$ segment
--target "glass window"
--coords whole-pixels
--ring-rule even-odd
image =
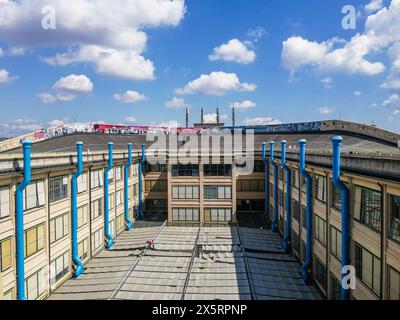
[[[87,172],[84,172],[83,174],[78,177],[77,182],[77,192],[80,193],[87,191],[87,176],[88,176]]]
[[[319,258],[315,257],[315,278],[322,288],[326,290],[326,267],[322,261]]]
[[[57,177],[49,178],[49,202],[51,203],[59,201],[68,197],[68,177],[66,176],[59,176],[61,177]]]
[[[317,175],[315,176],[316,186],[315,193],[316,191],[315,197],[320,201],[325,203],[326,201],[326,178],[325,176]]]
[[[331,300],[337,300],[335,301],[341,300],[341,294],[342,288],[341,281],[339,281],[331,272],[330,277],[330,296]]]
[[[148,192],[166,192],[167,190],[167,180],[146,180],[145,183],[145,191]]]
[[[95,170],[91,171],[91,189],[95,189],[100,187],[103,186],[102,170],[100,168],[99,170]]]
[[[116,193],[116,206],[118,207],[122,205],[123,203],[123,190],[121,189],[122,190],[118,190]]]
[[[172,186],[172,195],[173,199],[199,199],[199,186]]]
[[[299,235],[296,231],[292,229],[292,244],[293,248],[297,253],[298,255],[300,252],[300,239]]]
[[[100,248],[102,246],[104,237],[103,233],[103,229],[101,228],[92,234],[92,252],[94,252]]]
[[[99,198],[99,199],[92,201],[91,206],[91,210],[92,220],[93,220],[101,216],[102,214],[102,206],[103,198]]]
[[[230,208],[205,208],[204,211],[205,217],[205,221],[212,222],[230,222],[232,219],[232,209]]]
[[[44,180],[40,180],[42,181],[35,181],[30,183],[24,191],[23,197],[24,199],[24,210],[29,210],[35,208],[42,207],[45,203]]]
[[[122,180],[123,174],[122,175],[123,169],[123,167],[121,166],[119,166],[115,168],[116,172],[116,180],[118,181]]]
[[[69,270],[70,263],[69,262],[69,251],[66,252],[55,259],[50,263],[50,285],[53,286],[59,281],[66,275],[68,274]]]
[[[4,186],[6,187],[0,187],[0,219],[11,216],[10,215],[10,190],[9,186]]]
[[[337,229],[335,227],[331,226],[331,254],[337,258],[337,259],[341,260],[341,232]]]
[[[390,218],[389,219],[390,223],[389,232],[389,238],[396,241],[400,242],[400,196],[389,195],[389,203],[390,207],[389,210],[389,214]]]
[[[88,238],[85,239],[78,243],[78,253],[79,257],[81,260],[82,261],[86,260],[88,257]]]
[[[380,264],[380,259],[364,248],[360,244],[355,243],[355,262],[356,274],[359,279],[369,288],[376,294],[379,296],[380,292],[380,277],[381,269]]]
[[[232,165],[230,164],[205,164],[204,167],[204,175],[207,176],[231,176],[232,174]]]
[[[145,172],[148,173],[154,172],[157,173],[167,172],[167,168],[168,168],[167,164],[162,164],[158,163],[154,164],[149,164],[151,163],[147,162],[145,164]]]
[[[381,193],[377,191],[372,190],[357,186],[355,193],[355,209],[354,216],[356,220],[363,224],[368,226],[377,231],[380,232],[381,224],[381,216],[382,212],[381,203]]]
[[[299,171],[295,169],[292,169],[292,184],[294,188],[299,189],[300,185],[300,178]]]
[[[264,212],[265,208],[265,200],[250,200],[238,199],[237,202],[237,211],[242,212]]]
[[[207,185],[205,186],[204,187],[204,198],[210,200],[217,200],[230,199],[232,198],[231,193],[232,188],[233,187],[229,186]]]
[[[175,164],[177,165],[172,165],[172,175],[173,177],[186,176],[199,176],[199,165],[197,164],[189,164],[185,165],[181,164]]]
[[[78,224],[78,228],[80,228],[88,223],[88,205],[83,205],[77,209],[77,216]]]
[[[28,300],[36,300],[39,296],[43,294],[45,289],[44,282],[45,281],[44,276],[44,267],[37,272],[28,277],[25,281],[25,291]]]
[[[320,217],[318,215],[314,214],[314,236],[316,240],[317,240],[325,246],[326,246],[326,221]]]
[[[298,201],[294,199],[293,198],[292,202],[293,218],[298,221],[299,221],[300,210],[300,206]]]
[[[38,252],[44,248],[44,224],[39,225],[25,231],[25,258],[29,257]]]
[[[172,209],[173,217],[173,221],[182,222],[184,221],[197,222],[199,221],[199,208],[174,208]]]
[[[168,209],[168,203],[167,199],[146,199],[145,202],[145,210],[147,211],[166,212]]]
[[[400,300],[400,272],[389,266],[389,277],[388,281],[389,287],[389,300]]]
[[[331,204],[332,208],[337,209],[335,210],[341,211],[342,203],[341,191],[332,183],[331,182],[332,198],[332,202]],[[348,184],[346,182],[345,185],[349,188]]]
[[[138,185],[136,182],[133,186],[133,197],[136,197],[138,194]]]
[[[11,267],[12,267],[12,242],[11,237],[10,239],[2,240],[0,243],[0,271],[3,272]]]
[[[53,243],[65,237],[69,234],[69,213],[64,214],[50,220],[50,243]]]

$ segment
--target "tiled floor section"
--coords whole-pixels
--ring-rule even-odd
[[[279,237],[268,230],[240,227],[240,236],[236,226],[228,227],[181,227],[165,226],[154,241],[154,249],[146,251],[143,257],[138,257],[146,240],[152,239],[160,230],[160,226],[150,226],[143,228],[135,228],[119,237],[113,250],[103,252],[90,262],[84,275],[77,279],[70,279],[52,295],[50,299],[128,299],[194,300],[259,299],[263,300],[282,299],[321,299],[316,290],[311,286],[306,286],[298,274],[299,266],[292,256],[282,252]]]

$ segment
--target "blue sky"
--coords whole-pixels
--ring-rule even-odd
[[[60,123],[103,121],[107,123],[124,123],[137,125],[160,124],[175,120],[184,125],[184,106],[190,106],[192,122],[199,122],[200,108],[204,107],[211,120],[216,107],[220,107],[225,123],[230,124],[230,105],[237,104],[237,124],[262,124],[318,120],[338,118],[368,124],[375,123],[379,126],[394,131],[400,132],[400,1],[312,0],[295,1],[291,0],[179,0],[170,6],[166,1],[148,0],[129,0],[126,9],[113,1],[91,0],[100,8],[95,12],[85,7],[86,0],[69,1],[67,7],[64,0],[45,1],[21,0],[14,3],[7,1],[0,3],[0,15],[7,17],[0,24],[0,89],[1,105],[0,136],[13,135]],[[40,30],[43,5],[53,2],[57,20],[56,30]],[[357,9],[356,30],[342,29],[342,6],[351,4]],[[112,59],[102,59],[107,54],[112,55]]]

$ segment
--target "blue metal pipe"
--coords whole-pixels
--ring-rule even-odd
[[[283,140],[282,142],[281,140],[282,164],[282,168],[285,170],[286,174],[286,222],[285,233],[284,238],[282,242],[282,248],[286,251],[284,252],[289,252],[290,250],[291,232],[291,169],[287,166],[286,159],[286,151],[287,141]]]
[[[23,193],[25,189],[31,181],[31,149],[32,141],[22,141],[23,149],[23,161],[24,165],[23,172],[24,179],[21,183],[17,185],[16,194],[16,254],[17,288],[17,300],[27,300],[25,293],[25,271],[24,264],[25,260],[24,239],[24,216]]]
[[[106,248],[111,250],[112,246],[113,248],[114,242],[110,233],[109,228],[109,175],[109,171],[112,170],[113,166],[113,143],[110,142],[108,145],[109,149],[109,163],[107,168],[105,169],[104,174],[104,226],[106,241]]]
[[[142,155],[141,160],[139,163],[139,202],[138,206],[139,216],[140,219],[144,219],[143,204],[142,196],[143,188],[143,176],[142,178],[143,172],[143,167],[145,163],[146,159],[146,157],[145,152],[146,152],[145,148],[145,144],[142,144]]]
[[[132,145],[130,142],[128,145],[128,161],[125,166],[124,169],[124,195],[125,199],[124,206],[125,221],[126,225],[126,230],[130,230],[132,228],[132,224],[130,219],[129,216],[129,181],[128,183],[129,175],[129,168],[132,164]]]
[[[72,259],[75,265],[74,277],[78,277],[84,272],[83,263],[79,257],[78,248],[78,228],[77,205],[77,181],[78,177],[82,175],[83,171],[83,165],[82,154],[83,142],[76,142],[77,154],[77,169],[76,173],[72,177],[72,185],[71,206],[72,208],[71,217],[72,233],[71,231],[72,243]]]
[[[268,215],[269,216],[270,201],[269,192],[269,164],[266,157],[266,144],[265,141],[262,145],[262,156],[263,162],[265,166],[265,206],[264,217],[265,219]]]
[[[343,139],[341,136],[336,136],[332,138],[333,150],[333,168],[332,172],[333,182],[336,187],[341,191],[341,197],[342,201],[341,210],[342,237],[341,246],[341,259],[342,271],[345,266],[349,265],[349,210],[348,205],[349,189],[340,179],[341,170],[340,166],[341,158],[340,154],[341,152],[341,146]],[[342,300],[349,300],[349,293],[350,289],[346,289],[342,287],[341,296]],[[342,272],[342,279],[347,274]]]
[[[307,140],[303,139],[299,140],[300,150],[300,170],[301,174],[305,177],[306,183],[306,234],[306,258],[301,268],[300,274],[306,283],[310,283],[311,277],[311,268],[312,256],[311,252],[312,240],[312,178],[310,174],[306,170],[306,148]]]
[[[278,219],[278,165],[275,163],[274,158],[274,143],[272,140],[270,143],[270,164],[273,166],[274,170],[274,188],[273,192],[274,200],[274,210],[273,217],[271,225],[271,229],[274,233],[277,229]]]

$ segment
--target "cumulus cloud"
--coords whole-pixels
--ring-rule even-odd
[[[336,109],[327,106],[323,106],[323,107],[318,108],[318,110],[320,114],[325,115],[333,113],[335,110]]]
[[[267,34],[266,30],[261,26],[257,26],[256,28],[250,29],[246,32],[246,35],[251,38],[255,40],[256,42],[262,37]]]
[[[65,77],[60,78],[53,86],[54,93],[45,92],[38,94],[38,98],[40,99],[42,103],[47,104],[58,102],[66,102],[75,100],[76,96],[82,94],[86,94],[92,92],[94,87],[92,82],[87,76],[83,75],[78,75],[72,74]]]
[[[8,83],[18,78],[15,76],[11,76],[9,72],[10,71],[8,71],[4,69],[0,69],[0,84],[3,83]]]
[[[172,109],[177,109],[189,107],[189,106],[185,101],[184,99],[175,97],[169,101],[166,102],[166,107]]]
[[[19,119],[18,119],[13,122],[4,124],[0,124],[0,136],[3,137],[12,137],[21,135],[35,132],[40,130],[44,127],[43,126],[39,121],[30,119],[23,118]]]
[[[399,106],[400,104],[400,95],[398,94],[393,94],[384,101],[383,100],[382,106],[385,107]]]
[[[230,108],[232,109],[235,108],[237,110],[243,111],[248,109],[256,107],[256,103],[253,102],[249,100],[246,100],[242,102],[235,102],[230,104]]]
[[[365,6],[364,8],[367,13],[370,13],[375,12],[383,8],[383,0],[372,0],[371,2],[366,5]]]
[[[293,36],[283,42],[282,57],[282,63],[284,67],[290,70],[292,74],[305,67],[315,68],[323,72],[340,72],[350,74],[376,75],[384,72],[386,68],[382,62],[376,61],[371,61],[374,55],[384,50],[389,48],[400,41],[400,0],[392,0],[389,7],[383,7],[379,10],[380,3],[379,1],[372,2],[370,8],[374,7],[373,11],[378,10],[378,11],[368,16],[364,26],[364,31],[353,36],[350,40],[346,41],[335,38],[320,42],[311,41],[298,36]]]
[[[57,12],[57,28],[50,31],[42,29],[41,24],[43,17],[41,10],[49,2],[45,0],[23,0],[19,1],[3,0],[0,3],[1,16],[0,23],[0,39],[9,46],[27,48],[35,48],[45,46],[60,46],[66,48],[65,52],[60,53],[54,57],[48,57],[43,60],[54,65],[65,65],[73,63],[93,63],[98,72],[118,77],[138,80],[154,78],[154,67],[151,61],[143,57],[148,38],[143,30],[163,26],[177,26],[182,20],[186,11],[185,0],[170,1],[146,0],[109,1],[105,0],[55,0],[51,2]]]
[[[60,78],[53,86],[54,91],[55,90],[74,93],[88,93],[92,92],[93,88],[93,84],[89,78],[85,75],[79,75],[71,74],[71,75],[64,77]]]
[[[353,94],[356,96],[361,96],[362,94],[362,92],[358,90],[356,92],[355,90]]]
[[[254,83],[241,83],[238,77],[235,73],[228,73],[220,71],[218,72],[213,72],[209,74],[203,74],[198,78],[190,82],[182,88],[175,89],[175,93],[181,95],[199,93],[203,93],[207,95],[220,96],[224,95],[231,91],[247,91],[245,92],[255,91],[257,87]]]
[[[129,90],[122,94],[116,94],[114,95],[114,99],[123,103],[135,103],[147,100],[147,97],[143,95],[136,91],[133,91]]]
[[[130,124],[133,123],[135,123],[137,121],[135,117],[131,116],[129,116],[125,118],[125,121]]]
[[[217,123],[217,114],[215,113],[212,113],[208,114],[204,114],[204,123]],[[224,115],[220,115],[220,121],[223,121],[228,120],[228,116],[223,114]]]
[[[242,122],[246,126],[265,125],[275,125],[282,124],[282,121],[278,119],[274,119],[271,117],[259,117],[255,118],[248,118]]]
[[[65,124],[63,120],[59,120],[55,119],[56,120],[53,120],[48,123],[50,127],[59,127],[64,125]]]
[[[232,39],[225,44],[219,45],[221,46],[216,47],[211,55],[209,55],[209,60],[214,61],[218,60],[222,60],[230,62],[235,62],[241,64],[248,64],[254,62],[256,58],[256,53],[252,50],[251,50],[243,43],[237,39]]]

